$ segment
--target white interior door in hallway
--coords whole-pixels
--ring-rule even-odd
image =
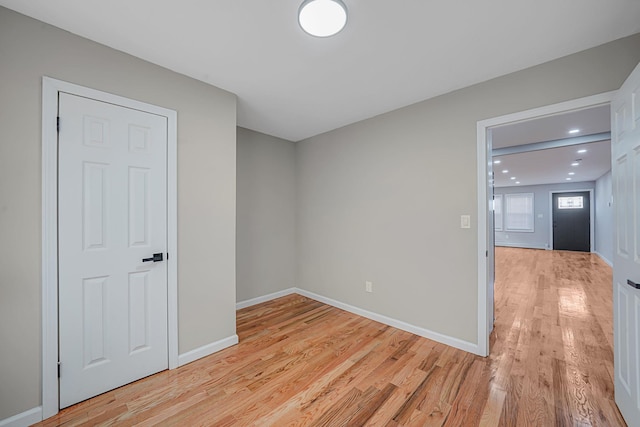
[[[614,224],[613,291],[614,341],[615,400],[622,414],[630,427],[640,426],[640,288],[640,228],[640,66],[639,64],[618,92],[612,103],[612,161],[613,191],[615,211]]]
[[[67,406],[168,368],[167,305],[167,197],[167,117],[65,93],[59,93],[58,209],[59,285],[59,302],[60,408]]]

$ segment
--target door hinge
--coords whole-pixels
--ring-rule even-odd
[[[488,250],[486,250],[486,257],[488,257]]]
[[[56,120],[56,129],[58,133],[60,129],[60,117],[57,117]]]
[[[58,378],[62,377],[61,376],[61,363],[59,360],[57,363],[57,368]]]
[[[169,253],[168,252],[166,258],[168,261],[169,257]]]

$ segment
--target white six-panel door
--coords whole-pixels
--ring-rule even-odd
[[[613,263],[614,321],[614,344],[615,400],[629,427],[640,426],[640,291],[633,284],[640,286],[640,64],[629,77],[617,94],[612,104],[612,167],[615,214],[614,219],[615,247]]]
[[[59,101],[60,130],[59,135],[59,200],[59,310],[60,404],[62,408],[168,368],[167,332],[167,262],[147,260],[157,253],[166,258],[167,238],[167,118],[153,114],[60,92]]]

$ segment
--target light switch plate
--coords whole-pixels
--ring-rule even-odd
[[[461,228],[470,228],[471,226],[470,219],[470,215],[461,215],[460,220],[461,220],[460,225]]]

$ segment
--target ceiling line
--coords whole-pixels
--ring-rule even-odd
[[[604,132],[595,134],[553,140],[526,144],[500,148],[492,150],[492,155],[493,157],[505,155],[550,149],[596,142],[606,141],[611,139],[611,132]]]

